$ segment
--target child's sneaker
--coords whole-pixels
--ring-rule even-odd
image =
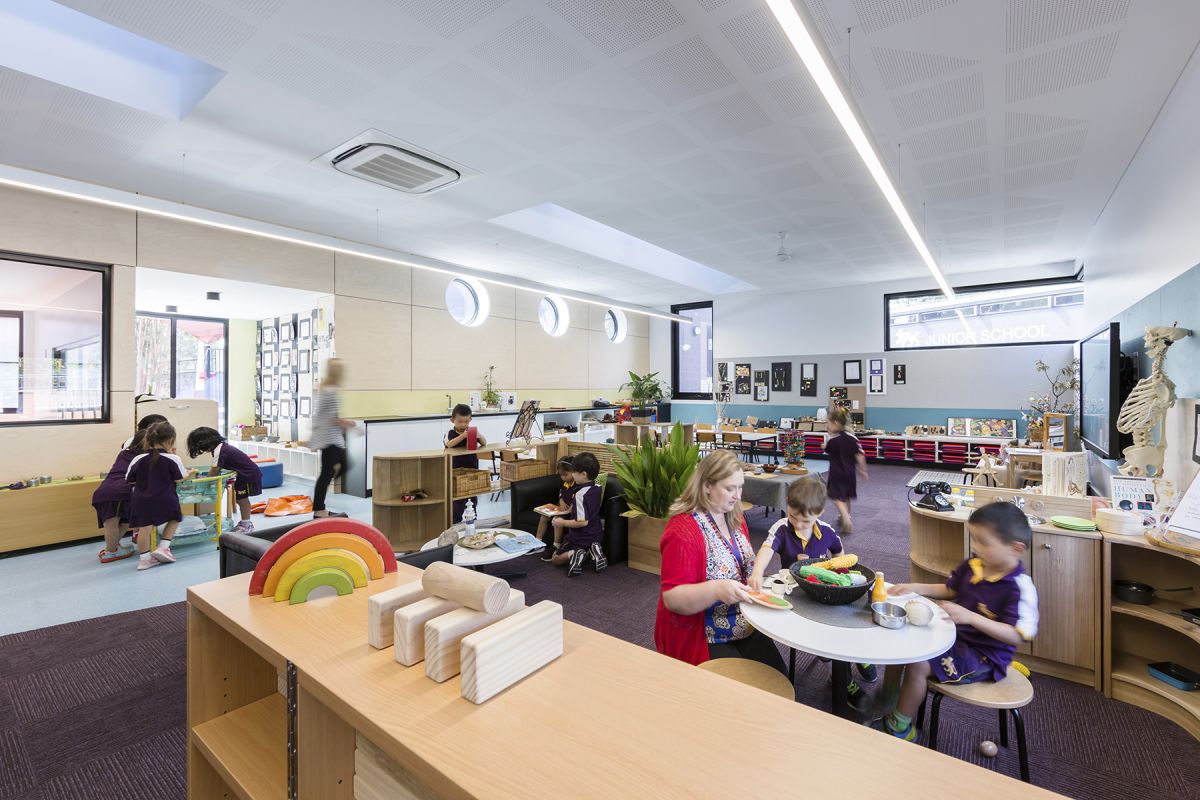
[[[544,562],[551,562],[555,556],[560,552],[561,546],[556,546],[552,544],[548,544],[544,549],[542,554],[540,560]]]
[[[877,681],[878,677],[878,670],[876,665],[867,663],[856,663],[855,668],[860,678],[867,683],[873,683]]]
[[[898,731],[893,728],[887,718],[880,718],[871,722],[869,725],[873,729],[887,733],[897,738],[911,742],[916,740],[916,731],[915,727],[911,722],[903,731]]]
[[[169,546],[165,540],[150,554],[154,560],[160,563],[174,563],[176,558],[171,551]]]
[[[246,534],[250,534],[255,530],[252,522],[248,520],[241,520],[232,530],[232,532]]]
[[[599,543],[594,543],[590,549],[590,553],[594,562],[595,573],[599,573],[606,569],[608,565],[607,559]]]
[[[154,558],[151,553],[145,553],[140,556],[137,569],[140,571],[159,566],[164,563]]]
[[[588,550],[582,549],[576,549],[572,551],[567,572],[567,577],[574,577],[580,575],[582,572],[584,560],[588,554]]]
[[[110,551],[103,549],[99,552],[98,556],[100,563],[109,563],[127,558],[133,555],[135,551],[133,547],[128,545],[118,545],[118,549],[114,551]]]

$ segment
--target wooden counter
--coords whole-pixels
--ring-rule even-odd
[[[459,677],[438,685],[425,677],[423,663],[409,668],[396,664],[391,650],[374,650],[366,644],[367,596],[418,578],[419,572],[402,564],[399,571],[343,597],[325,598],[294,606],[247,595],[248,574],[196,586],[188,590],[189,797],[206,800],[228,790],[242,798],[285,797],[287,782],[278,754],[252,770],[237,742],[269,742],[278,751],[287,708],[277,700],[277,672],[291,662],[296,670],[298,790],[299,798],[353,798],[355,743],[360,736],[394,762],[393,771],[407,776],[415,797],[492,798],[705,798],[747,793],[792,796],[797,782],[792,764],[798,751],[829,775],[854,775],[870,762],[873,781],[893,794],[956,799],[968,790],[976,800],[1059,797],[1008,777],[879,733],[568,622],[563,657],[479,707],[462,698]],[[741,763],[762,765],[748,779],[730,774],[731,756]],[[769,719],[762,737],[747,735]]]
[[[97,476],[74,481],[59,481],[46,485],[0,492],[0,553],[100,536],[104,533],[97,526],[96,513],[91,504],[91,497],[101,481]]]
[[[1070,531],[1047,523],[1032,526],[1033,542],[1023,561],[1039,593],[1039,632],[1032,642],[1018,647],[1018,659],[1036,671],[1101,689],[1102,684],[1101,659],[1101,534],[1096,531]],[[916,582],[941,583],[971,552],[966,522],[974,508],[940,512],[910,506],[910,547],[911,579]],[[1061,513],[1090,518],[1090,500],[1022,494],[1026,501],[1025,512],[1047,518]],[[1008,490],[974,486],[975,508],[995,500],[1006,500],[1018,493]]]

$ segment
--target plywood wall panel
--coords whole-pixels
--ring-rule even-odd
[[[561,337],[552,337],[545,333],[538,323],[518,320],[514,323],[516,335],[516,384],[517,388],[564,389],[586,388],[588,379],[589,350],[588,343],[589,332],[579,328],[569,328]]]
[[[539,324],[538,309],[543,295],[523,291],[516,292],[515,319]],[[568,300],[569,328],[588,329],[590,322],[590,304]]]
[[[412,390],[413,362],[412,309],[410,305],[340,296],[335,296],[335,344],[337,357],[345,360],[347,369],[346,388],[350,390]]]
[[[49,475],[57,479],[77,474],[86,476],[97,475],[111,466],[123,442],[133,433],[133,393],[127,392],[110,392],[111,422],[94,424],[42,425],[23,427],[0,427],[0,476],[6,483],[30,476]]]
[[[628,380],[628,372],[633,371],[642,374],[650,371],[649,362],[649,342],[647,338],[630,336],[619,344],[614,344],[607,339],[602,331],[589,331],[588,363],[589,367],[588,386],[593,389],[609,389],[617,387]]]
[[[625,313],[628,329],[628,336],[649,337],[649,317],[642,314]],[[588,304],[589,316],[588,328],[591,330],[604,332],[604,317],[608,309],[600,306]]]
[[[446,288],[452,277],[445,274],[419,269],[412,269],[412,305],[442,311],[446,311],[445,294]],[[515,289],[484,283],[485,288],[489,295],[491,302],[490,317],[514,319]]]
[[[336,272],[335,277],[336,293],[340,295],[408,304],[412,303],[412,268],[339,253],[335,255]]]
[[[135,390],[136,353],[134,339],[135,295],[136,269],[126,266],[115,266],[112,271],[109,325],[110,341],[110,368],[109,385],[110,391],[130,392]]]
[[[136,217],[134,212],[55,197],[40,193],[0,187],[0,250],[104,263],[135,265]]]
[[[515,344],[514,321],[493,316],[476,328],[468,328],[458,324],[443,310],[414,306],[412,310],[412,390],[427,390],[480,388],[482,375],[490,365],[495,365],[496,389],[514,389],[516,378],[514,350]],[[338,335],[342,324],[339,320]]]

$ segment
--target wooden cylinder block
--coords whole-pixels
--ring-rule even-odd
[[[505,580],[444,562],[436,562],[426,567],[422,577],[422,586],[429,595],[454,601],[467,608],[492,614],[499,614],[508,603],[510,587]]]

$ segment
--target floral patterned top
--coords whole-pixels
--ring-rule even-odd
[[[706,580],[732,579],[745,584],[754,567],[754,553],[749,542],[740,529],[732,535],[737,547],[732,547],[720,532],[712,515],[695,512],[693,517],[704,536],[706,552]],[[753,630],[741,611],[739,604],[726,604],[718,602],[704,611],[704,628],[708,644],[721,644],[746,638]]]

